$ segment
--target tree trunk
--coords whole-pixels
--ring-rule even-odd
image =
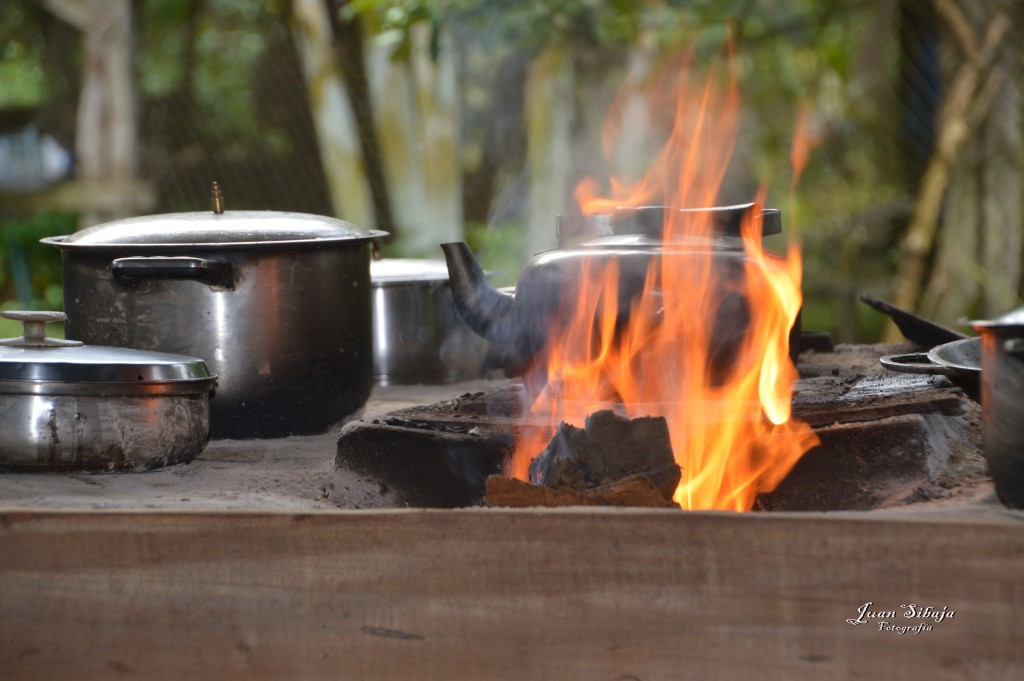
[[[574,71],[571,49],[561,45],[556,45],[545,50],[530,67],[526,88],[525,107],[529,184],[525,247],[528,255],[536,251],[554,247],[556,243],[555,216],[564,211],[571,191],[568,186],[572,152],[570,135],[575,106],[573,94]]]
[[[83,32],[84,68],[77,112],[75,140],[76,173],[79,180],[123,187],[128,194],[133,191],[137,165],[137,107],[135,81],[131,0],[46,0],[45,7],[66,22]],[[113,201],[109,211],[83,213],[79,218],[79,226],[83,227],[131,214],[132,202],[128,196],[124,201]]]
[[[420,23],[411,29],[411,49],[408,59],[393,60],[391,46],[380,45],[370,48],[367,58],[370,92],[376,114],[377,129],[394,215],[402,237],[391,247],[400,255],[439,257],[438,244],[460,239],[463,233],[460,161],[458,147],[459,104],[455,73],[455,53],[445,41],[435,61],[430,49],[430,27]]]
[[[976,30],[953,0],[934,0],[936,9],[943,19],[962,56],[944,96],[935,146],[921,182],[912,219],[903,240],[903,256],[894,280],[892,300],[897,307],[921,311],[922,293],[954,285],[951,280],[941,281],[941,271],[930,267],[939,233],[940,221],[953,169],[957,166],[966,147],[979,144],[978,127],[991,116],[993,104],[1006,79],[998,65],[1000,53],[1012,39],[1015,19],[1011,11],[1016,9],[999,0],[988,1],[982,8],[982,30]],[[886,330],[886,339],[896,340],[901,336],[891,323]],[[990,190],[984,186],[983,195]]]
[[[1001,75],[1001,85],[995,93],[987,115],[979,122],[972,142],[964,150],[952,170],[943,216],[944,225],[934,268],[921,306],[922,314],[949,324],[965,317],[985,317],[998,314],[1017,304],[1021,275],[1022,237],[1021,203],[1024,178],[1020,160],[1024,155],[1021,133],[1021,102],[1018,72],[1020,61],[1019,44],[1007,42],[999,47],[993,61],[993,70]],[[991,0],[976,3],[962,3],[961,9],[976,34],[981,35],[987,22],[1001,3]]]
[[[363,24],[361,20],[341,21],[338,10],[339,6],[344,4],[345,0],[338,0],[330,3],[331,9],[330,19],[337,59],[347,90],[352,93],[351,103],[369,190],[377,227],[390,232],[393,239],[399,236],[394,220],[389,190],[384,169],[384,164],[375,124],[374,108],[367,79]]]
[[[362,227],[371,228],[377,224],[363,160],[361,144],[351,102],[335,60],[334,43],[329,16],[323,0],[292,0],[291,22],[293,34],[303,66],[326,177],[335,214]]]
[[[1001,46],[995,67],[1003,73],[1003,83],[995,97],[991,111],[981,129],[984,163],[981,168],[982,197],[981,210],[983,223],[981,261],[983,271],[990,273],[983,290],[982,308],[978,311],[985,317],[998,315],[1019,304],[1018,292],[1021,282],[1022,230],[1022,190],[1024,183],[1021,104],[1020,81],[1020,45],[1016,41]]]

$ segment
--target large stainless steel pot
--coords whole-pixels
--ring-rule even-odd
[[[447,265],[440,260],[384,259],[371,261],[373,323],[374,380],[377,385],[412,384],[443,384],[480,377],[488,344],[470,329],[456,312],[450,286]]]
[[[1007,507],[1024,509],[1024,398],[1024,307],[994,320],[974,321],[971,325],[981,333],[981,395],[983,411],[984,452],[998,497]]]
[[[231,211],[222,213],[187,213],[141,217],[107,223],[66,236],[43,239],[61,249],[63,260],[64,304],[70,318],[66,336],[93,344],[153,350],[201,357],[219,377],[217,397],[211,408],[213,438],[275,437],[323,432],[364,405],[372,385],[372,359],[369,262],[371,241],[387,233],[361,229],[341,220],[304,214],[263,211]]]
[[[96,347],[45,337],[44,326],[48,321],[64,321],[63,312],[2,312],[4,317],[25,322],[24,336],[0,341],[0,469],[32,472],[78,470],[111,470],[138,471],[189,461],[203,449],[209,437],[209,395],[216,382],[203,361],[197,358],[119,348]]]

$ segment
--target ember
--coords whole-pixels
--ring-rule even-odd
[[[666,417],[677,462],[684,473],[673,498],[681,507],[749,510],[760,493],[771,491],[818,438],[807,424],[791,419],[792,384],[798,376],[790,358],[789,336],[801,309],[801,258],[794,246],[783,259],[765,253],[761,244],[762,210],[748,211],[742,226],[741,272],[721,264],[712,220],[707,214],[665,210],[662,256],[651,260],[640,295],[620,300],[619,263],[615,257],[584,268],[577,299],[553,319],[548,344],[526,383],[543,386],[529,407],[529,415],[550,417],[549,430],[523,430],[511,467],[512,476],[525,480],[530,460],[547,445],[560,422],[579,424],[594,410],[615,401],[631,417],[654,414]],[[720,92],[713,73],[702,88],[693,87],[685,70],[679,78],[673,128],[668,141],[641,180],[612,177],[606,196],[595,179],[581,181],[576,193],[582,212],[592,214],[658,203],[684,208],[715,205],[736,136],[740,100],[733,78]],[[611,115],[606,126],[605,153],[613,154],[618,121]],[[623,326],[621,310],[629,310],[628,323]],[[625,91],[619,99],[638,94]]]

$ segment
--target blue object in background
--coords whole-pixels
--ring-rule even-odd
[[[71,152],[65,149],[50,135],[40,134],[35,125],[27,125],[19,129],[0,133],[0,193],[21,193],[39,190],[68,178],[72,172],[73,160]]]

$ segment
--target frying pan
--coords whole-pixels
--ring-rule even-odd
[[[880,360],[882,365],[891,370],[905,373],[934,374],[947,376],[973,396],[978,396],[981,372],[981,337],[971,337],[945,343],[935,347],[926,353],[922,352],[883,356]]]
[[[939,345],[968,337],[966,335],[953,330],[899,308],[866,294],[861,294],[860,300],[874,309],[890,317],[906,338],[916,344],[930,349]]]

